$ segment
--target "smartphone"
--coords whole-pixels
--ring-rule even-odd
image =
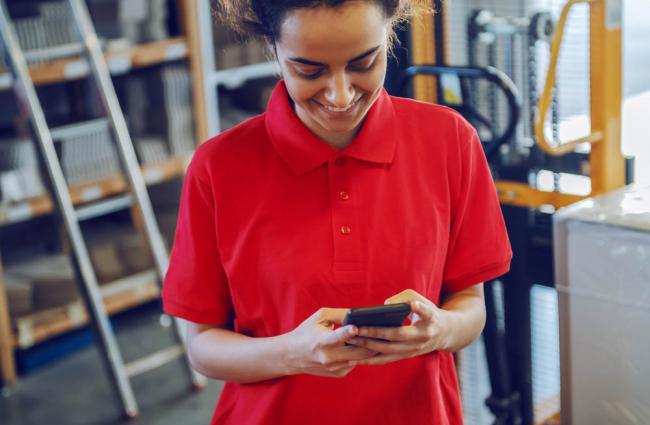
[[[347,314],[342,325],[370,326],[381,327],[397,327],[402,326],[407,317],[411,312],[410,303],[400,303],[398,304],[392,304],[368,307],[350,309]]]

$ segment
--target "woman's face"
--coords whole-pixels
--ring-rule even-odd
[[[298,9],[289,13],[283,22],[276,46],[276,52],[289,95],[294,101],[297,115],[310,130],[331,144],[349,143],[356,133],[368,111],[381,92],[386,74],[387,42],[390,25],[381,8],[372,2],[350,1],[337,8]]]

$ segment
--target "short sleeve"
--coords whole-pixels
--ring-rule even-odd
[[[164,312],[195,323],[218,325],[229,323],[234,315],[229,288],[218,250],[214,197],[207,173],[202,173],[201,164],[196,161],[196,156],[190,165],[186,174],[182,193],[177,227],[168,270],[164,282],[162,294]]]
[[[452,162],[451,169],[456,170],[450,182],[451,216],[451,227],[443,280],[443,290],[448,293],[457,292],[475,284],[496,278],[509,270],[512,253],[502,213],[493,180],[476,130],[463,120],[459,122],[458,139],[460,158]]]

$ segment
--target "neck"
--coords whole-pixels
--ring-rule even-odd
[[[307,117],[303,116],[303,111],[295,105],[295,104],[291,99],[292,106],[297,115],[307,128],[326,144],[340,151],[349,146],[356,136],[361,128],[365,119],[354,129],[348,132],[330,132],[315,123]]]
[[[345,133],[332,133],[324,131],[320,131],[313,129],[312,130],[319,138],[330,146],[340,151],[346,148],[352,142],[354,138],[357,134],[361,126],[353,131]]]

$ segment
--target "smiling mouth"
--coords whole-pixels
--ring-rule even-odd
[[[315,101],[316,103],[328,111],[334,113],[344,113],[349,111],[359,103],[359,101],[364,97],[362,96],[361,96],[353,102],[351,104],[344,108],[338,108],[326,105],[324,105],[317,101]]]

